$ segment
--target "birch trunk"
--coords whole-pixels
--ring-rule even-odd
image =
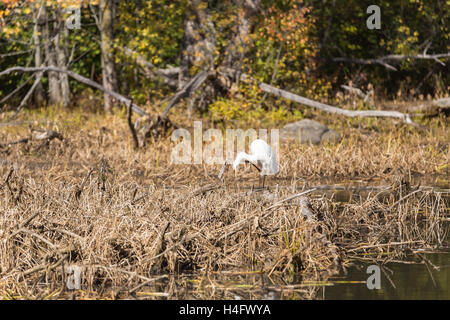
[[[51,41],[51,38],[49,22],[49,16],[47,8],[44,2],[42,8],[42,18],[44,22],[42,32],[42,38],[44,42],[44,48],[46,59],[46,66],[51,67],[57,67],[57,58],[55,49],[53,41]],[[49,103],[58,105],[61,100],[61,91],[59,83],[59,74],[56,72],[50,71],[48,72],[49,92]]]
[[[41,12],[38,8],[34,7],[33,11],[34,20],[33,35],[33,39],[35,50],[35,56],[34,54],[35,62],[35,66],[40,68],[43,64],[43,54],[41,45],[42,45],[41,41],[42,31],[41,22],[42,24]],[[34,93],[34,101],[37,106],[43,106],[45,99],[45,95],[43,86],[41,80],[36,86]]]
[[[113,0],[100,0],[100,22],[101,44],[101,55],[103,87],[109,90],[117,92],[117,79],[115,67],[113,44],[114,36],[114,5]],[[116,104],[116,102],[113,97],[105,93],[104,96],[104,107],[105,111],[110,112]]]
[[[67,68],[68,52],[67,48],[68,44],[68,31],[65,27],[61,9],[59,9],[55,12],[56,18],[55,27],[55,31],[56,35],[54,41],[55,52],[56,52],[57,67],[61,69],[66,70]],[[69,79],[67,74],[63,73],[59,73],[60,99],[59,103],[64,107],[68,106],[70,102],[70,96]]]

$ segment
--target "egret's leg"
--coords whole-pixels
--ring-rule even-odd
[[[266,175],[263,175],[262,180],[262,189],[264,189]]]

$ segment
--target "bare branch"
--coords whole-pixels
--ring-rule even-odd
[[[104,92],[110,95],[119,101],[127,105],[131,102],[133,111],[137,113],[142,116],[148,115],[145,111],[135,104],[129,99],[125,97],[118,93],[108,89],[99,84],[72,71],[66,70],[51,66],[47,67],[23,67],[17,66],[5,70],[0,72],[0,76],[6,75],[15,72],[46,72],[51,71],[55,72],[64,73],[76,80],[87,85],[91,86]]]
[[[34,50],[25,50],[27,51],[14,52],[2,54],[0,54],[0,58],[2,58],[7,57],[20,55],[32,52]]]
[[[15,117],[20,111],[27,102],[31,96],[35,89],[41,82],[42,77],[42,73],[43,72],[39,73],[35,81],[31,87],[30,89],[22,100],[17,109],[12,117]]]
[[[168,84],[173,86],[177,86],[177,81],[176,79],[182,68],[176,67],[171,67],[164,69],[158,68],[153,64],[140,55],[138,53],[127,47],[123,48],[119,47],[125,55],[131,57],[135,57],[136,63],[142,67],[146,76],[151,76],[155,75],[163,79]]]
[[[0,99],[0,104],[2,104],[10,98],[16,93],[22,89],[22,88],[26,86],[29,81],[33,78],[33,76],[31,77],[25,81],[19,86],[6,96],[1,100]],[[0,110],[2,107],[4,106],[0,106]]]
[[[397,71],[397,69],[391,65],[385,62],[380,59],[356,59],[341,57],[337,58],[333,58],[332,61],[339,62],[344,62],[360,64],[364,64],[368,65],[375,64],[379,64],[385,67],[385,68],[393,71]]]
[[[194,77],[179,91],[172,97],[163,113],[162,113],[161,117],[162,119],[166,118],[168,114],[172,107],[176,105],[182,98],[190,96],[190,94],[199,88],[204,82],[207,78],[208,77],[208,73],[207,71],[203,71],[199,73]]]
[[[369,65],[372,64],[379,64],[392,71],[397,71],[397,69],[391,65],[386,62],[388,61],[397,62],[408,59],[425,60],[434,60],[435,62],[445,66],[445,63],[438,59],[445,58],[450,58],[450,52],[446,53],[428,55],[424,50],[424,54],[412,55],[398,55],[394,54],[385,56],[379,58],[371,59],[364,59],[350,58],[344,57],[332,58],[332,61],[337,62],[344,62]]]

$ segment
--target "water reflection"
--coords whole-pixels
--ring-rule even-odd
[[[358,262],[347,270],[347,275],[341,277],[329,279],[334,285],[322,288],[322,299],[446,299],[450,299],[450,249],[446,248],[434,253],[421,255],[430,263],[423,263],[424,259],[418,259],[412,256],[403,263],[387,263],[383,266],[381,274],[381,289],[368,290],[366,283],[351,283],[355,281],[365,280],[371,275],[366,273],[369,263]],[[411,180],[411,185],[431,185],[435,191],[441,192],[448,211],[450,200],[449,192],[450,184],[448,177],[436,176],[431,176],[424,179],[415,178]],[[334,192],[334,200],[345,203],[354,197],[365,196],[370,192],[367,185],[356,183],[351,183],[343,187],[339,186]],[[388,191],[379,193],[381,197],[390,195]],[[379,181],[374,185],[379,187],[383,183]],[[450,234],[446,242],[450,243]],[[329,192],[333,192],[331,187]]]
[[[447,300],[450,299],[450,252],[444,253],[435,253],[426,255],[432,264],[439,267],[439,270],[435,270],[432,266],[427,266],[421,263],[417,264],[386,263],[384,272],[381,272],[381,289],[377,289],[369,290],[365,283],[360,284],[338,283],[330,287],[325,287],[323,295],[325,299],[443,299]],[[366,272],[368,264],[364,263],[360,263],[349,269],[345,280],[349,281],[356,280],[366,279],[370,276]]]

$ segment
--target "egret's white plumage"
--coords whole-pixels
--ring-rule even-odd
[[[260,167],[260,172],[262,176],[271,175],[276,175],[278,172],[278,164],[275,153],[269,144],[267,144],[264,140],[260,139],[256,139],[251,143],[250,147],[251,155],[244,152],[240,152],[237,156],[233,164],[235,171],[242,160],[246,160],[254,164],[258,164]]]

